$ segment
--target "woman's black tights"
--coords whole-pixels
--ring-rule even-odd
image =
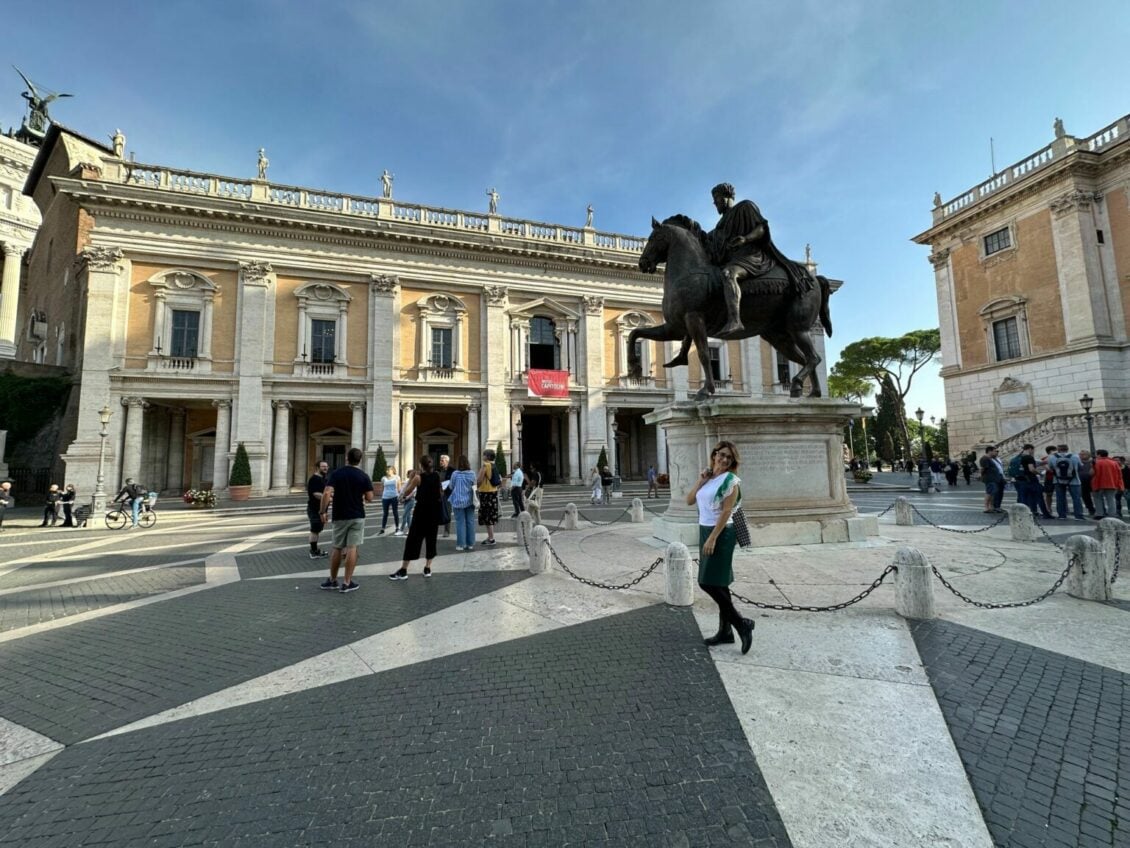
[[[700,583],[700,588],[713,599],[719,608],[720,620],[729,624],[740,631],[743,626],[743,619],[737,611],[733,604],[729,587],[710,585]]]

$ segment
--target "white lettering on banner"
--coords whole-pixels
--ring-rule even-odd
[[[568,384],[569,372],[562,370],[530,369],[527,374],[528,397],[568,398]]]

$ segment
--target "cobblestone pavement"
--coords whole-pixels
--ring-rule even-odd
[[[368,581],[361,591],[346,596],[318,590],[318,578],[238,582],[170,601],[129,610],[114,616],[30,636],[5,645],[0,653],[0,716],[63,743],[72,744],[159,711],[349,643],[481,593],[492,591],[529,575],[518,572],[447,575],[440,581],[415,581],[392,593],[379,581]]]
[[[23,564],[0,576],[0,590],[29,587],[57,581],[96,577],[132,569],[196,560],[201,558],[198,552],[187,553],[175,550],[167,553],[152,552],[123,554],[115,552],[111,555],[92,559],[88,557],[34,562]]]
[[[1130,845],[1130,675],[940,620],[918,622],[911,628],[928,675],[996,844],[1002,848],[1106,848]]]
[[[0,631],[16,629],[43,622],[56,620],[136,599],[178,590],[190,586],[202,584],[205,580],[204,563],[190,564],[153,569],[41,588],[37,583],[24,590],[0,595]]]
[[[12,824],[0,843],[31,848],[52,845],[186,846],[225,845],[297,846],[302,845],[696,846],[721,845],[784,848],[790,843],[690,611],[654,607],[175,724],[117,736],[68,749],[0,800],[0,819]]]

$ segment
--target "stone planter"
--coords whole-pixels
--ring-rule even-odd
[[[249,499],[252,486],[248,485],[244,486],[230,485],[228,492],[230,501],[245,501]]]

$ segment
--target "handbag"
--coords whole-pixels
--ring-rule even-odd
[[[743,509],[740,504],[732,511],[731,516],[737,540],[739,546],[744,548],[752,546],[752,540],[746,517]]]

